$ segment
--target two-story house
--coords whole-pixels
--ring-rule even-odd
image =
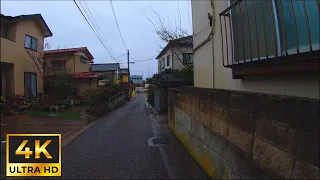
[[[188,36],[181,38],[172,40],[166,45],[156,58],[158,62],[158,73],[159,73],[167,69],[176,70],[181,70],[184,68],[183,64],[186,63],[193,63],[193,36]]]
[[[52,33],[48,26],[40,14],[13,16],[6,16],[1,14],[1,85],[1,92],[4,96],[17,95],[25,95],[27,94],[35,96],[42,91],[43,81],[37,68],[34,67],[31,62],[32,61],[27,51],[31,51],[37,54],[42,54],[44,45],[44,38],[52,36]]]
[[[72,90],[71,95],[76,96],[85,96],[86,93],[92,89],[98,87],[98,83],[100,78],[101,73],[93,73],[89,72],[89,68],[91,63],[93,63],[94,58],[90,52],[87,47],[81,47],[79,48],[72,48],[62,49],[50,50],[44,51],[44,61],[46,64],[46,71],[68,71],[73,74],[74,78],[74,82],[72,85]]]

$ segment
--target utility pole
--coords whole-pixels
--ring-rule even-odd
[[[131,87],[130,76],[130,72],[129,63],[130,65],[129,58],[129,48],[127,51],[127,56],[128,70],[128,98],[129,100],[131,95],[130,92],[130,87],[131,89],[130,85]]]

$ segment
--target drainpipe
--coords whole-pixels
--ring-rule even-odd
[[[211,4],[212,12],[211,16],[208,12],[208,17],[210,24],[210,25],[212,28],[210,33],[206,39],[202,42],[198,44],[198,46],[193,49],[193,53],[194,53],[200,48],[211,40],[212,46],[212,60],[213,64],[212,69],[213,72],[212,77],[213,77],[212,81],[213,85],[212,88],[214,88],[214,46],[213,37],[215,33],[215,19],[216,21],[215,15],[215,11],[214,0],[210,0]]]
[[[215,24],[215,16],[214,12],[215,14],[214,4],[214,0],[211,0],[212,14],[212,19],[213,17],[212,22],[213,20],[212,25],[213,23],[212,28],[212,36],[211,40],[212,46],[211,51],[212,49],[212,64],[213,62],[212,69],[213,73],[212,74],[212,84],[213,82],[212,87],[213,88],[216,86],[214,85],[215,81],[215,72],[214,63],[215,65],[214,60],[214,43],[213,39]]]

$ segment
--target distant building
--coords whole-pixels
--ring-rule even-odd
[[[126,68],[124,69],[120,69],[120,73],[119,74],[120,78],[120,82],[124,82],[128,83],[129,79],[129,74],[130,74],[128,69]]]
[[[134,84],[143,84],[143,76],[141,75],[130,75],[130,79],[133,83]]]
[[[72,48],[60,49],[50,50],[44,51],[44,61],[46,64],[45,71],[48,72],[53,71],[51,72],[58,71],[69,71],[70,73],[74,73],[74,80],[71,87],[70,95],[75,96],[85,96],[87,92],[93,89],[98,87],[99,78],[101,77],[101,73],[89,72],[89,68],[91,63],[93,63],[94,58],[90,52],[87,47],[79,47],[77,48]]]
[[[191,35],[192,36],[187,36],[182,38],[171,40],[159,54],[156,58],[158,62],[158,73],[165,71],[166,69],[177,70],[181,70],[185,67],[182,63],[186,64],[188,63],[193,64],[193,36]]]
[[[106,63],[104,64],[91,64],[89,68],[89,71],[92,72],[98,72],[103,74],[103,77],[101,77],[105,80],[111,80],[115,82],[116,83],[120,82],[119,81],[120,64],[118,63]]]

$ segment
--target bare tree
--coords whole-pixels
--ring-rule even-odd
[[[60,91],[60,89],[65,88],[61,91],[66,91],[71,81],[71,78],[73,74],[70,69],[62,70],[58,70],[54,69],[52,65],[44,60],[44,52],[42,51],[37,51],[29,50],[27,49],[26,51],[29,57],[29,62],[38,72],[40,76],[43,81],[45,87],[45,84],[49,84],[50,88],[49,89],[53,91],[53,94],[59,94],[54,92],[55,91]],[[49,50],[50,50],[51,45],[47,42],[46,41],[44,49]],[[63,88],[61,84],[65,84]],[[63,93],[58,92],[62,95]],[[43,89],[41,90],[44,90],[44,86]]]
[[[188,39],[184,37],[189,36],[188,31],[182,28],[181,17],[180,9],[178,5],[178,21],[177,23],[177,19],[174,15],[175,22],[174,27],[171,27],[170,19],[166,25],[165,23],[157,12],[151,7],[150,7],[154,13],[157,17],[157,21],[156,23],[150,19],[150,18],[143,14],[148,21],[152,24],[154,28],[156,33],[163,42],[167,43],[171,43],[173,58],[178,60],[183,66],[185,71],[189,72],[193,71],[193,63],[183,57],[183,54],[191,52],[188,48],[192,42],[193,41],[188,41]],[[161,50],[163,49],[161,46]],[[160,47],[159,45],[156,46]]]

